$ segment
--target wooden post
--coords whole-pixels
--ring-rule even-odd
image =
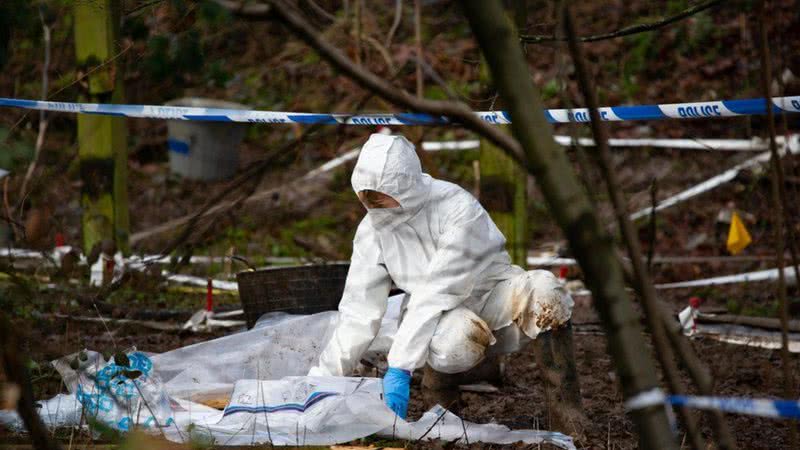
[[[578,374],[574,356],[573,330],[571,320],[565,326],[542,333],[536,337],[533,343],[535,359],[539,368],[544,387],[547,412],[546,425],[547,429],[564,432],[574,437],[583,435],[586,422],[582,407],[582,399]]]
[[[114,240],[121,251],[127,251],[128,245],[127,158],[125,120],[121,118],[82,114],[78,116],[78,136],[81,180],[83,184],[81,194],[83,247],[87,255],[104,240]],[[80,73],[92,72],[84,79],[81,101],[122,103],[124,97],[117,63],[114,59],[118,52],[117,39],[121,8],[119,0],[83,0],[74,4],[74,11],[76,58]]]

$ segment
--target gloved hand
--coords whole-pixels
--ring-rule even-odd
[[[385,374],[383,380],[384,400],[387,406],[404,420],[406,418],[410,392],[410,387],[411,373],[406,370],[390,367]]]

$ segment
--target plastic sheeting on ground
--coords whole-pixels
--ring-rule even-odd
[[[427,412],[416,422],[407,422],[399,418],[386,408],[381,397],[381,380],[376,378],[334,377],[287,377],[280,380],[241,380],[236,383],[229,403],[223,411],[179,398],[173,398],[171,404],[173,421],[146,430],[176,442],[199,442],[218,446],[271,444],[280,446],[297,445],[327,445],[352,441],[370,435],[403,440],[430,440],[439,439],[451,442],[469,443],[480,442],[502,444],[521,442],[528,444],[548,443],[564,449],[576,449],[571,438],[561,433],[535,430],[512,430],[500,424],[476,424],[462,419],[438,405]],[[81,423],[81,404],[74,395],[60,395],[41,403],[40,415],[47,426],[75,426]],[[16,413],[3,411],[0,415],[0,422],[21,429],[22,424]]]
[[[767,349],[780,349],[782,345],[781,331],[768,330],[751,326],[737,324],[709,323],[700,323],[695,320],[701,313],[696,309],[688,306],[677,315],[684,334],[688,336],[700,336],[735,345],[743,345]],[[788,341],[788,350],[793,353],[800,353],[800,333],[791,332],[787,333]]]
[[[127,425],[138,423],[148,431],[178,442],[205,442],[216,445],[252,445],[270,442],[274,445],[325,445],[341,443],[372,435],[407,440],[429,439],[506,444],[520,441],[529,444],[548,443],[567,449],[575,449],[571,437],[556,432],[529,430],[512,430],[499,424],[477,424],[466,421],[438,406],[427,412],[417,422],[406,422],[395,415],[383,404],[381,379],[365,377],[302,377],[316,361],[336,322],[336,311],[306,316],[296,316],[278,313],[268,314],[251,330],[192,345],[147,358],[152,364],[152,369],[136,351],[136,362],[149,370],[127,379],[129,371],[119,370],[113,358],[108,364],[96,352],[84,352],[91,361],[74,370],[71,366],[73,355],[54,362],[70,392],[39,403],[42,420],[50,427],[80,426],[83,406],[75,393],[80,391],[98,394],[98,386],[109,384],[97,374],[108,373],[125,392],[109,392],[103,400],[110,410],[102,412],[118,420],[109,423],[122,430],[125,417],[131,418]],[[367,355],[377,365],[390,346],[399,319],[402,296],[394,296],[379,333]],[[138,404],[138,395],[149,399],[168,397],[171,414],[155,411],[162,420],[148,421]],[[21,430],[24,426],[15,412],[0,410],[0,423]]]

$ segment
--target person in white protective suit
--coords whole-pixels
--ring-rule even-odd
[[[448,374],[464,372],[477,365],[490,353],[515,352],[540,333],[565,324],[571,317],[573,300],[551,272],[542,270],[526,271],[512,264],[505,248],[506,240],[479,202],[468,192],[455,184],[436,179],[423,172],[413,145],[402,136],[373,134],[363,146],[352,176],[352,187],[368,211],[356,231],[351,262],[342,299],[339,306],[339,320],[332,337],[309,375],[349,376],[378,333],[392,282],[405,293],[402,318],[388,355],[389,369],[384,377],[384,395],[387,405],[404,419],[407,410],[411,372],[427,363],[433,370]]]

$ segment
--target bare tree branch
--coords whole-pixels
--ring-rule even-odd
[[[783,170],[776,143],[776,131],[773,107],[770,88],[771,78],[770,54],[768,45],[766,0],[760,0],[759,5],[758,29],[760,37],[759,51],[761,71],[761,88],[765,99],[771,158],[771,185],[774,220],[778,277],[777,290],[777,295],[779,302],[779,315],[781,326],[781,361],[783,377],[783,394],[785,398],[794,398],[794,384],[791,366],[791,358],[788,346],[788,309],[784,265],[785,238],[784,234],[785,200],[781,194],[784,183]],[[798,435],[796,425],[792,423],[789,427],[789,440],[792,448],[798,448]]]
[[[708,0],[687,9],[677,14],[655,22],[630,26],[611,32],[597,35],[578,37],[579,42],[593,42],[646,32],[653,31],[682,20],[723,3],[723,0]],[[534,44],[561,41],[566,41],[566,37],[561,37],[554,35],[520,35],[520,40],[524,43],[529,43]]]
[[[414,0],[414,22],[415,40],[417,64],[416,71],[416,89],[417,97],[422,98],[424,97],[424,81],[422,67],[422,61],[424,60],[422,43],[421,30],[422,27],[421,22],[421,0]]]
[[[48,126],[48,120],[45,111],[41,110],[39,116],[39,127],[35,147],[34,156],[27,170],[20,189],[20,202],[18,206],[18,210],[22,211],[27,195],[27,187],[37,167],[44,141],[45,134]],[[51,54],[51,29],[44,17],[43,5],[39,6],[39,16],[41,21],[43,33],[44,55],[44,59],[42,71],[42,83],[41,94],[42,100],[46,100],[47,92],[49,88],[49,73]]]
[[[242,204],[261,202],[267,199],[285,195],[290,192],[296,195],[303,190],[296,187],[296,183],[303,180],[296,180],[283,186],[254,192],[264,173],[263,169],[274,166],[267,161],[271,161],[274,155],[272,154],[252,164],[263,168],[253,172],[252,166],[244,175],[255,173],[258,180],[244,194],[233,200],[222,202],[223,198],[236,189],[226,189],[224,195],[216,197],[195,212],[166,222],[154,227],[132,234],[130,239],[132,245],[151,236],[173,231],[191,221],[193,223],[185,228],[195,228],[202,219],[212,219],[232,210]],[[316,125],[299,137],[279,150],[277,157],[284,153],[294,153],[290,151],[320,126]],[[359,110],[375,95],[369,92],[355,106],[355,110]],[[409,64],[407,63],[395,71],[390,80],[394,80],[404,69]],[[236,178],[230,185],[235,185],[240,178]],[[337,131],[341,132],[344,125],[339,125]],[[303,188],[308,188],[308,183],[304,183]],[[169,253],[162,251],[162,255]],[[238,185],[244,184],[238,181]]]
[[[646,392],[658,392],[658,381],[653,362],[645,345],[636,315],[625,290],[623,268],[613,246],[613,240],[601,223],[587,196],[583,191],[566,155],[553,139],[552,130],[544,115],[542,102],[530,76],[529,69],[514,33],[500,2],[476,1],[461,2],[462,7],[490,68],[493,80],[507,104],[513,119],[511,127],[526,154],[528,163],[525,167],[535,178],[547,202],[550,212],[568,239],[571,249],[584,273],[587,285],[593,294],[595,307],[602,321],[607,338],[607,348],[621,381],[621,386],[626,400],[633,399]],[[660,404],[651,407],[631,409],[629,413],[639,433],[640,448],[676,449],[664,406]]]
[[[336,18],[333,14],[329,13],[319,5],[313,0],[304,0],[305,2],[316,14],[330,22],[335,22]]]
[[[671,330],[663,326],[662,318],[668,315],[659,303],[649,274],[645,266],[638,237],[627,212],[627,201],[619,188],[619,183],[611,163],[607,129],[598,112],[598,103],[581,48],[576,38],[571,11],[568,6],[563,8],[563,20],[579,86],[590,114],[592,130],[597,147],[596,158],[597,164],[604,179],[619,227],[632,265],[635,285],[642,300],[642,304],[656,350],[655,352],[664,371],[670,389],[677,394],[686,393],[674,358],[674,353],[666,336]],[[683,407],[678,409],[684,421],[693,449],[701,450],[706,447],[698,429],[697,421],[687,408]],[[732,448],[734,445],[728,433],[722,432],[718,438],[720,448]],[[723,421],[720,429],[728,431]]]
[[[484,136],[496,145],[507,150],[516,161],[524,165],[525,158],[519,145],[513,138],[480,119],[466,104],[459,102],[418,99],[381,78],[364,68],[356,65],[339,50],[329,43],[323,40],[312,26],[286,2],[275,0],[268,0],[276,17],[299,37],[315,50],[337,69],[362,84],[364,88],[375,93],[393,103],[412,111],[427,113],[433,116],[443,116],[471,130]]]
[[[354,13],[355,19],[354,36],[356,43],[355,61],[357,65],[361,65],[362,61],[362,54],[363,50],[362,45],[362,0],[355,0],[354,5]]]
[[[394,36],[401,22],[402,18],[403,0],[395,0],[395,12],[394,19],[388,34],[385,41],[385,47],[389,48],[391,45]]]

